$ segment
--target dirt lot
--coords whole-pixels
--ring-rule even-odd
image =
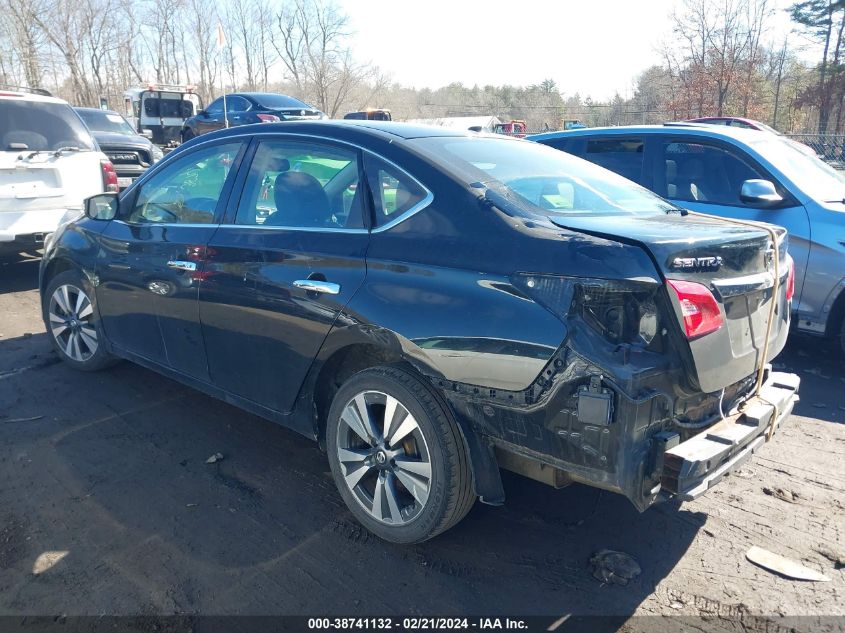
[[[392,546],[373,538],[355,523],[335,491],[325,457],[307,439],[126,362],[98,375],[77,373],[57,362],[40,321],[36,287],[37,260],[0,262],[0,615],[101,614],[529,614],[706,615],[730,619],[747,629],[752,615],[845,615],[845,365],[819,341],[794,336],[779,364],[802,375],[802,400],[792,418],[758,456],[700,500],[677,507],[664,504],[639,515],[622,497],[575,485],[558,492],[514,475],[506,477],[507,505],[499,508],[478,504],[457,528],[419,547]],[[604,547],[634,555],[643,572],[627,586],[603,585],[591,576],[588,559]],[[745,553],[751,545],[762,546],[826,574],[831,582],[800,582],[778,577],[746,561]],[[205,464],[216,451],[226,456],[217,464]]]

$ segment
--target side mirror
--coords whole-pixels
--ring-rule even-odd
[[[117,214],[119,205],[118,194],[115,192],[106,192],[89,197],[85,201],[85,212],[86,216],[92,219],[106,221],[114,219]]]
[[[743,182],[740,194],[740,200],[744,203],[763,207],[772,206],[783,201],[783,197],[778,193],[774,184],[768,180],[758,179],[751,179]]]
[[[148,139],[152,139],[153,137],[153,131],[145,128],[141,130],[141,135]]]

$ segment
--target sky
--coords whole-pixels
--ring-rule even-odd
[[[437,88],[456,81],[469,85],[532,85],[551,77],[565,95],[579,94],[602,100],[612,98],[617,91],[624,97],[632,95],[635,77],[646,68],[661,61],[660,44],[671,33],[671,11],[682,0],[466,0],[395,0],[388,2],[369,0],[337,0],[350,19],[354,37],[353,51],[358,61],[370,61],[389,73],[394,81],[407,86]],[[783,8],[791,4],[790,0],[769,0],[777,10],[768,35],[780,45],[792,26]]]

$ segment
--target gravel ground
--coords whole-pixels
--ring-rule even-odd
[[[754,616],[845,616],[845,494],[845,364],[823,341],[794,336],[777,365],[802,374],[801,400],[792,418],[757,455],[705,497],[682,505],[663,504],[640,514],[623,498],[575,484],[558,492],[517,476],[506,476],[507,505],[498,508],[477,504],[463,523],[433,541],[410,547],[390,545],[371,536],[350,517],[334,487],[325,457],[309,440],[127,362],[99,374],[77,373],[57,362],[40,321],[36,283],[38,260],[0,262],[0,615],[225,614],[542,614],[554,619],[569,614],[705,616],[732,629],[777,631],[777,624],[755,624]],[[756,544],[824,573],[831,582],[801,582],[779,577],[746,561],[745,552]],[[592,576],[588,560],[604,548],[626,552],[637,560],[643,572],[626,586],[604,585]],[[820,620],[810,617],[798,621],[800,630],[838,630],[845,619]],[[217,451],[225,457],[216,464],[205,463]]]

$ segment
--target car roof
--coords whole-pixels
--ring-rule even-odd
[[[207,139],[213,134],[215,138],[253,133],[297,133],[317,136],[334,135],[340,140],[363,136],[378,138],[398,138],[408,140],[418,138],[479,136],[474,133],[434,126],[386,121],[356,120],[324,120],[320,121],[295,121],[272,123],[264,123],[233,127],[197,137]]]
[[[605,136],[638,134],[651,135],[676,135],[680,132],[695,136],[725,138],[744,142],[760,139],[760,132],[756,130],[719,126],[705,123],[687,122],[671,122],[660,125],[643,125],[585,128],[580,129],[545,133],[527,136],[528,140],[539,141],[561,138],[571,138],[601,135]]]
[[[50,96],[11,89],[0,89],[0,99],[5,100],[23,101],[49,103],[69,105],[65,100]]]

